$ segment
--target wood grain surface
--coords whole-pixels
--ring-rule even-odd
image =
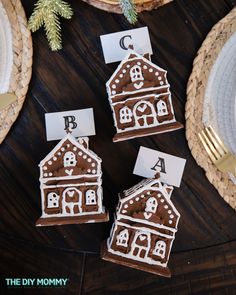
[[[33,76],[24,107],[4,142],[0,145],[0,176],[1,182],[0,205],[0,269],[2,294],[94,294],[98,295],[137,294],[218,294],[236,294],[236,212],[226,204],[206,178],[202,169],[197,166],[188,148],[184,130],[116,143],[112,143],[112,138],[115,132],[112,115],[106,94],[105,83],[111,76],[118,64],[105,65],[99,39],[99,35],[132,28],[123,16],[102,11],[88,5],[78,0],[70,0],[75,13],[72,21],[62,21],[63,39],[63,50],[56,53],[51,52],[42,30],[33,35],[34,49]],[[119,192],[137,183],[141,178],[132,174],[134,165],[140,145],[185,158],[187,162],[181,186],[174,190],[172,200],[182,215],[177,236],[173,246],[169,266],[172,272],[172,279],[166,279],[142,272],[103,261],[99,257],[100,242],[108,237]],[[94,107],[97,136],[90,137],[90,146],[103,160],[103,174],[104,204],[110,212],[111,222],[98,224],[56,226],[48,228],[35,228],[35,222],[41,214],[38,164],[57,142],[46,142],[45,134],[44,113],[50,112]],[[168,78],[173,96],[173,102],[177,119],[184,124],[184,113],[186,97],[186,86],[191,70],[193,60],[201,44],[214,24],[227,14],[236,4],[236,0],[176,0],[157,10],[141,13],[136,27],[148,26],[154,53],[152,58],[153,62],[168,70]],[[7,288],[4,280],[8,277],[67,277],[70,281],[66,288],[21,289]],[[34,1],[21,0],[28,16],[32,13]]]

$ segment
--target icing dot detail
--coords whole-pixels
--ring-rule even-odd
[[[94,170],[93,168],[92,173],[95,174],[96,172],[95,168]]]
[[[82,156],[83,153],[81,151],[77,154],[80,156]]]
[[[119,79],[117,79],[116,78],[115,83],[119,83]]]
[[[91,169],[88,169],[87,172],[90,173],[91,173]]]
[[[126,204],[125,203],[124,208],[128,208],[128,204]]]
[[[61,151],[65,151],[65,148],[63,147],[62,146]]]
[[[57,157],[53,157],[53,160],[56,161],[57,159]]]
[[[168,214],[171,214],[173,212],[170,210],[168,210]]]
[[[46,171],[47,169],[46,165],[45,167],[44,165],[43,170]]]
[[[142,62],[137,62],[137,66],[138,64],[140,67],[141,63]]]
[[[155,72],[155,76],[159,76],[159,72]]]
[[[158,80],[162,80],[162,77],[160,76],[159,75]]]
[[[164,201],[164,199],[161,199],[161,203],[165,202]]]
[[[120,74],[119,77],[122,78],[123,78],[123,74]]]
[[[112,88],[115,89],[116,87],[115,83],[114,85],[113,83]]]
[[[164,208],[167,209],[168,209],[168,205],[165,205]]]
[[[138,200],[141,198],[137,197],[135,199],[136,201],[140,201]]]
[[[87,161],[90,162],[93,160],[90,158],[88,158]]]
[[[130,200],[129,203],[132,204],[133,204],[133,200]]]
[[[146,193],[149,195],[152,193],[149,191]]]
[[[83,159],[87,159],[87,155],[83,155]]]
[[[165,83],[162,81],[161,80],[160,85],[163,85]]]
[[[174,217],[174,215],[170,215],[170,218],[173,219]]]
[[[52,161],[49,161],[48,164],[51,165],[52,165]]]
[[[153,72],[153,69],[151,68],[150,67],[149,72]]]
[[[130,68],[130,66],[131,65],[127,64],[127,68]]]
[[[145,65],[144,64],[143,69],[147,69],[147,66]]]
[[[122,213],[127,213],[127,210],[122,210]]]
[[[95,163],[92,163],[91,166],[94,167],[95,167]]]
[[[112,93],[114,96],[116,93],[116,91],[113,90]]]
[[[141,198],[144,198],[146,196],[143,194],[142,193]]]
[[[60,156],[61,154],[61,152],[58,152],[57,155]]]
[[[67,144],[68,149],[70,146],[70,144]]]
[[[171,220],[169,220],[169,224],[172,224],[174,222]]]
[[[54,175],[50,172],[49,175],[50,176]]]
[[[77,151],[77,147],[75,147],[74,146],[73,151]]]
[[[44,173],[44,177],[47,177],[49,175],[46,173]]]
[[[162,195],[160,193],[157,194],[157,195],[159,199]]]
[[[124,69],[121,71],[124,73],[126,73],[126,70]]]

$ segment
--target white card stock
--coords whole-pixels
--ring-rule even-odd
[[[106,65],[108,63],[117,62],[123,60],[126,55],[127,55],[129,46],[132,45],[134,50],[140,54],[144,54],[148,53],[152,56],[152,50],[149,33],[147,27],[140,28],[113,33],[100,36],[104,57]]]
[[[46,131],[47,141],[62,139],[66,135],[66,131],[69,129],[72,133],[71,133],[74,137],[78,137],[94,135],[96,134],[95,129],[94,116],[93,112],[93,108],[86,108],[88,109],[75,110],[71,111],[61,112],[49,113],[45,114]]]
[[[178,187],[180,186],[181,181],[186,161],[185,159],[174,156],[164,153],[151,149],[141,146],[138,155],[134,169],[133,174],[141,176],[147,178],[154,178],[157,172],[160,172],[161,181],[170,185]]]

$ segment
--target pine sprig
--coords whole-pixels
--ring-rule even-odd
[[[29,20],[29,27],[33,33],[34,32],[37,31],[43,24],[44,26],[49,44],[52,50],[54,51],[58,50],[62,48],[61,33],[61,29],[58,15],[64,18],[69,19],[72,17],[73,13],[72,9],[68,3],[62,0],[38,0],[34,10]]]
[[[137,21],[137,13],[135,5],[133,0],[119,0],[119,3],[123,13],[126,18],[131,24],[135,24]]]

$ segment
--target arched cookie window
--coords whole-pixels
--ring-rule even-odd
[[[166,257],[165,256],[166,250],[166,243],[163,241],[157,241],[155,247],[153,251],[153,254],[158,256],[162,258]]]
[[[130,73],[131,81],[133,82],[137,81],[144,80],[142,73],[141,67],[137,65],[135,65],[130,69]]]
[[[157,112],[158,116],[163,116],[168,114],[168,111],[166,102],[162,100],[161,100],[157,102]]]
[[[96,204],[96,192],[93,190],[89,190],[87,191],[86,192],[86,205],[91,205]]]
[[[128,123],[132,121],[132,117],[133,115],[131,109],[130,109],[126,106],[122,108],[121,108],[119,112],[120,118],[120,122],[121,124]]]
[[[156,199],[157,198],[152,197],[148,199],[146,203],[145,211],[148,212],[155,213],[158,205],[158,203]]]
[[[59,196],[54,192],[50,192],[47,196],[47,208],[58,208],[59,206]]]
[[[121,231],[117,236],[117,241],[116,243],[117,245],[127,247],[128,245],[129,234],[127,229],[125,229]]]
[[[72,167],[76,166],[76,157],[74,153],[70,151],[66,152],[63,159],[64,163],[64,167],[68,167],[72,166]]]

